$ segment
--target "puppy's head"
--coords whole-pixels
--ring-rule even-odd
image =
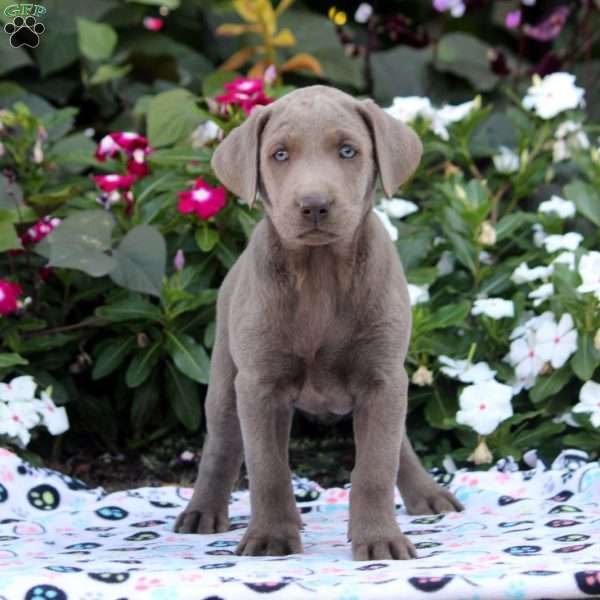
[[[358,101],[346,93],[324,86],[310,86],[293,92],[268,106],[255,108],[246,122],[232,131],[216,150],[212,160],[212,166],[218,177],[227,188],[252,205],[259,192],[266,211],[282,240],[292,245],[322,245],[353,236],[367,211],[372,207],[374,183],[378,172],[385,195],[391,197],[402,182],[410,176],[418,165],[421,154],[421,143],[413,130],[387,114],[371,100]]]

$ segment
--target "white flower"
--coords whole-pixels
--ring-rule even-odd
[[[416,385],[422,387],[427,386],[431,386],[433,382],[433,373],[424,365],[420,365],[418,369],[412,374],[411,382]]]
[[[413,213],[419,210],[416,204],[407,200],[399,198],[392,198],[388,199],[382,199],[378,208],[384,211],[389,216],[393,218],[400,219]]]
[[[536,331],[536,349],[538,354],[544,361],[548,361],[554,369],[558,369],[564,365],[572,354],[576,353],[577,347],[577,332],[574,328],[573,318],[570,314],[566,313],[561,316],[560,322],[548,321],[543,322]]]
[[[469,426],[481,435],[491,434],[501,422],[513,415],[511,400],[513,394],[510,386],[491,380],[464,387],[459,397],[460,410],[456,413],[456,421],[461,424]]]
[[[482,314],[494,319],[500,319],[506,317],[514,317],[514,305],[512,301],[507,300],[500,298],[489,298],[485,299],[476,299],[470,314],[477,316]]]
[[[582,280],[582,284],[578,286],[577,291],[581,293],[586,293],[593,292],[600,301],[600,252],[596,251],[591,251],[581,257],[579,264],[579,274]]]
[[[570,120],[567,120],[558,127],[555,133],[556,141],[553,146],[553,161],[558,162],[565,160],[571,157],[573,151],[589,149],[590,145],[589,139],[583,130],[581,124]]]
[[[20,402],[32,400],[35,396],[36,384],[33,377],[27,375],[13,378],[10,383],[0,383],[0,400],[4,400],[6,402]]]
[[[370,4],[363,2],[358,7],[355,13],[354,18],[355,21],[362,24],[366,23],[370,18],[372,14],[373,10],[372,6]]]
[[[40,419],[32,404],[33,403],[23,402],[20,401],[7,404],[0,401],[0,433],[12,438],[18,439],[23,447],[26,447],[31,438],[29,430],[38,424]]]
[[[572,201],[566,200],[554,194],[549,200],[541,202],[537,210],[542,213],[555,213],[562,219],[574,217],[576,210],[576,206]]]
[[[536,345],[536,338],[535,333],[529,331],[522,337],[520,337],[512,342],[507,360],[515,369],[515,374],[518,382],[532,382],[542,369],[545,362],[538,352]],[[526,388],[528,384],[523,383]]]
[[[479,254],[479,259],[481,264],[490,265],[494,263],[493,257],[490,253],[484,250],[481,250]]]
[[[551,311],[547,311],[538,316],[535,316],[518,326],[511,332],[510,339],[512,340],[524,336],[529,332],[534,333],[545,321],[554,321],[554,316]]]
[[[444,355],[439,355],[438,360],[446,366],[441,367],[440,371],[449,377],[457,379],[465,383],[479,383],[491,380],[495,377],[496,371],[492,370],[486,362],[481,362],[474,364],[467,360],[456,360]]]
[[[409,293],[411,306],[429,301],[430,298],[427,286],[420,286],[413,284],[407,284]]]
[[[403,122],[408,123],[415,121],[419,117],[430,119],[433,118],[434,110],[429,99],[425,97],[411,96],[406,97],[398,97],[394,98],[392,105],[384,110],[393,117]]]
[[[590,413],[591,424],[595,427],[600,427],[600,383],[592,381],[587,381],[581,388],[579,396],[579,403],[574,406],[572,411],[576,413]]]
[[[536,307],[540,305],[554,295],[554,287],[552,283],[545,283],[540,286],[528,294],[528,298],[533,299],[533,306]]]
[[[375,213],[382,223],[393,242],[397,241],[398,237],[398,230],[393,224],[390,220],[387,214],[383,211],[377,208],[373,208],[373,212]]]
[[[563,264],[567,265],[570,270],[574,270],[575,268],[576,256],[574,252],[570,251],[564,251],[557,256],[552,262],[551,265],[558,264]]]
[[[574,419],[571,411],[567,411],[557,416],[551,420],[555,423],[564,423],[572,427],[582,427]]]
[[[516,173],[520,167],[520,160],[518,155],[508,147],[504,146],[499,146],[500,153],[492,157],[493,162],[496,169],[499,173],[506,174]]]
[[[516,284],[528,283],[540,279],[544,279],[552,275],[554,268],[551,266],[540,266],[532,268],[529,268],[526,262],[522,262],[513,272],[510,279]]]
[[[218,139],[222,135],[223,131],[217,124],[210,120],[207,120],[196,128],[191,135],[191,144],[193,148],[197,149],[205,146],[211,142]]]
[[[47,392],[43,390],[40,401],[36,399],[33,403],[34,408],[42,416],[42,424],[46,426],[49,432],[53,435],[60,435],[69,429],[69,422],[65,408],[56,406]]]
[[[551,119],[563,111],[584,106],[584,99],[585,89],[575,86],[575,76],[564,72],[555,72],[541,79],[534,75],[533,85],[527,89],[527,93],[522,102],[522,106],[528,110],[533,109],[536,114],[543,119]]]
[[[563,235],[555,234],[546,236],[543,243],[547,252],[552,253],[562,249],[572,251],[576,250],[583,240],[583,236],[579,233],[575,232],[569,232]]]
[[[401,97],[394,98],[392,105],[384,110],[389,114],[403,122],[408,123],[415,121],[419,117],[429,122],[430,129],[437,135],[445,140],[449,140],[448,126],[465,118],[471,111],[480,106],[481,101],[479,97],[467,102],[457,105],[446,105],[439,109],[435,109],[428,98],[415,96]]]

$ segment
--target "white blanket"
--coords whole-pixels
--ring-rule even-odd
[[[302,511],[304,554],[284,557],[239,557],[232,553],[249,519],[248,492],[235,493],[230,506],[231,531],[213,535],[173,534],[173,522],[190,497],[191,489],[174,487],[146,488],[108,494],[48,469],[37,469],[0,447],[0,600],[120,599],[201,600],[268,598],[357,600],[438,598],[463,600],[510,599],[562,599],[600,597],[600,464],[587,462],[580,451],[564,452],[548,470],[539,461],[534,468],[518,472],[513,461],[503,461],[489,472],[463,471],[439,476],[466,506],[465,513],[417,517],[406,515],[398,499],[397,521],[418,549],[419,559],[411,561],[353,562],[346,536],[348,489],[334,488],[325,490],[306,480],[294,479],[295,496]]]

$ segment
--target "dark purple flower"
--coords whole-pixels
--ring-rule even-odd
[[[562,60],[558,54],[552,51],[548,51],[534,68],[532,72],[538,74],[541,78],[547,75],[561,70],[562,64]]]
[[[570,12],[570,7],[563,5],[558,7],[547,17],[535,26],[524,24],[523,31],[527,36],[540,42],[548,42],[554,39],[561,33]]]
[[[501,50],[497,49],[490,49],[488,52],[488,59],[491,71],[498,76],[502,77],[506,76],[510,74],[510,69],[508,65],[505,53]]]

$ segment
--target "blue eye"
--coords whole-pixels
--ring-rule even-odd
[[[344,159],[349,159],[354,158],[357,154],[357,150],[348,144],[345,144],[339,148],[339,156]]]
[[[289,159],[289,154],[286,150],[280,149],[279,148],[272,156],[275,160],[280,161],[285,161]]]

